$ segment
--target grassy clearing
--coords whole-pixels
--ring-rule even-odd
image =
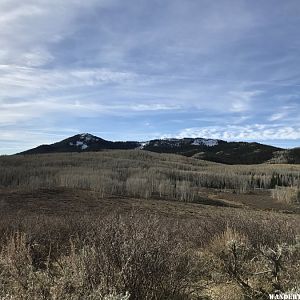
[[[256,209],[260,205],[237,208],[220,206],[217,197],[221,196],[228,202],[237,202],[241,198],[251,202],[256,196],[255,190],[259,188],[270,194],[269,189],[280,190],[292,185],[295,190],[299,185],[299,167],[286,165],[228,166],[177,156],[135,151],[109,151],[94,153],[0,157],[0,299],[96,299],[114,300],[167,299],[268,299],[268,293],[287,292],[298,289],[300,285],[300,231],[299,214],[289,214]],[[204,202],[208,200],[213,198],[216,202]]]
[[[38,214],[2,217],[0,226],[1,238],[0,261],[1,287],[0,296],[15,299],[106,299],[118,295],[130,295],[128,299],[214,299],[211,292],[229,282],[238,292],[240,299],[265,299],[268,292],[273,292],[277,289],[284,290],[291,290],[299,285],[299,246],[296,238],[299,231],[297,220],[281,214],[270,214],[266,216],[261,212],[247,212],[243,210],[223,209],[213,217],[212,208],[201,217],[187,218],[172,215],[141,213],[134,210],[127,212],[102,216],[92,213],[88,215],[43,216]],[[277,253],[281,264],[278,270],[272,252]]]

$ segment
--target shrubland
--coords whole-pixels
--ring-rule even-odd
[[[275,189],[272,190],[272,197],[278,201],[281,202],[289,204],[298,203],[300,203],[300,191],[299,187],[292,187],[294,186],[288,187],[276,186]]]
[[[263,220],[261,213],[240,211],[217,214],[215,218],[209,217],[190,219],[143,213],[132,211],[120,214],[112,213],[105,216],[98,216],[94,214],[52,217],[37,215],[28,215],[18,218],[2,216],[1,226],[0,273],[1,288],[0,295],[3,299],[266,299],[268,293],[293,291],[299,287],[300,280],[300,246],[297,237],[299,230],[296,219],[289,219],[273,213]],[[235,298],[230,293],[235,290]],[[227,285],[226,291],[221,289]]]
[[[273,189],[278,186],[289,187],[300,187],[300,166],[296,165],[238,165],[230,166],[169,154],[160,154],[136,150],[130,151],[106,151],[95,153],[79,153],[21,156],[5,156],[0,158],[0,187],[28,189],[61,187],[78,188],[97,191],[104,197],[108,195],[125,195],[134,197],[147,198],[155,197],[190,202],[197,200],[197,190],[202,187],[233,191],[242,193],[257,189]]]
[[[58,188],[75,191],[95,192],[100,209],[79,208],[71,211],[66,205],[64,211],[43,211],[38,209],[38,200],[34,210],[18,209],[7,205],[10,199],[1,199],[0,224],[0,299],[68,299],[73,300],[88,299],[92,300],[191,299],[268,299],[268,293],[298,292],[300,287],[300,226],[298,214],[228,207],[216,207],[199,204],[199,190],[203,188],[223,190],[239,193],[251,192],[258,189],[271,190],[274,200],[297,203],[300,167],[288,165],[229,166],[173,155],[151,153],[144,151],[105,151],[97,153],[66,154],[0,157],[0,190],[9,191],[15,195],[23,195],[24,191],[38,197],[38,190],[54,190]],[[156,206],[157,210],[138,209],[130,204],[137,198],[143,203]],[[109,212],[104,207],[108,198],[113,197],[113,209]],[[118,206],[118,197],[127,203],[128,210]],[[59,206],[62,199],[58,198],[51,205]]]

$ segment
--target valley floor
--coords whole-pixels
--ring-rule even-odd
[[[203,203],[187,203],[169,200],[143,199],[128,197],[103,197],[97,192],[80,189],[62,188],[41,189],[32,191],[5,188],[0,190],[1,221],[0,222],[1,242],[0,268],[4,282],[2,291],[16,299],[79,299],[83,296],[87,299],[127,299],[126,292],[134,299],[266,299],[266,291],[272,291],[275,279],[263,272],[272,268],[272,260],[259,249],[266,246],[275,251],[279,245],[288,244],[292,247],[296,235],[300,233],[299,214],[299,206],[277,203],[270,195],[270,191],[259,191],[243,194],[239,194],[204,188],[199,191]],[[282,285],[292,288],[298,284],[295,280],[300,273],[290,274],[299,263],[299,254],[295,252],[292,257],[288,256],[284,258],[286,271],[281,271]],[[236,263],[241,264],[239,272],[248,280],[257,280],[257,276],[245,275],[244,272],[261,273],[258,283],[254,281],[250,289],[241,287],[241,282],[228,271]],[[129,280],[127,270],[119,279],[113,279],[128,263],[127,259],[132,259],[129,273],[143,277],[144,282],[140,282],[136,279]],[[159,276],[166,282],[162,288],[150,275],[139,269],[155,268],[154,276]],[[232,261],[232,249],[228,247],[228,243],[237,240],[238,254],[240,262]],[[149,279],[153,283],[155,291],[149,292],[147,287]],[[98,276],[110,283],[105,287],[98,281]],[[142,256],[150,255],[150,262]],[[160,261],[162,269],[156,270]],[[103,275],[98,275],[100,265]],[[85,258],[83,250],[90,254]],[[118,259],[120,263],[108,261]],[[111,258],[111,250],[116,252]],[[261,263],[265,263],[267,267],[261,267]],[[173,282],[169,276],[177,278]],[[92,265],[94,269],[90,270],[88,265]],[[260,286],[261,292],[255,291]],[[137,245],[139,249],[133,250]],[[108,271],[108,267],[114,270]]]
[[[94,153],[81,153],[0,157],[0,299],[27,300],[83,300],[159,300],[163,299],[178,300],[202,299],[209,300],[235,300],[268,299],[270,293],[296,293],[300,286],[300,167],[296,165],[272,165],[230,166],[169,154],[134,151],[106,151]]]
[[[289,218],[296,218],[300,212],[300,204],[291,204],[279,202],[272,198],[270,191],[254,191],[242,194],[237,194],[230,191],[223,191],[205,188],[199,189],[199,198],[198,203],[180,202],[179,201],[156,199],[140,199],[131,197],[109,196],[103,198],[98,192],[80,189],[62,188],[41,189],[32,191],[23,190],[0,189],[0,207],[3,214],[14,214],[17,212],[21,214],[27,214],[34,213],[50,215],[72,215],[76,213],[88,214],[105,215],[112,211],[129,211],[132,209],[139,211],[157,214],[164,214],[177,217],[194,217],[201,216],[203,212],[217,212],[239,211],[250,213],[254,211],[269,212],[275,212],[284,214],[288,214]]]

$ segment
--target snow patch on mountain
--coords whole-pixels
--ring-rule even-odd
[[[74,142],[70,142],[69,144],[70,146],[74,146],[80,148],[82,149],[80,150],[85,150],[89,147],[91,143],[94,143],[100,141],[100,138],[99,138],[88,133],[83,133],[79,135],[78,140]]]
[[[141,142],[139,147],[137,148],[140,149],[142,150],[143,149],[148,145],[149,145],[149,141],[145,142]]]
[[[175,138],[162,138],[164,139],[153,140],[141,142],[137,142],[136,149],[142,150],[147,148],[147,146],[156,147],[173,148],[177,148],[189,146],[189,145],[194,146],[200,146],[213,147],[219,144],[219,141],[214,139],[196,138],[185,138],[181,139]],[[69,143],[70,146],[76,147],[84,150],[98,142],[102,140],[101,139],[88,133],[83,133],[78,135],[76,139]]]
[[[178,142],[180,140],[176,138],[164,138],[163,141],[176,142]]]
[[[82,141],[89,142],[93,142],[101,140],[95,136],[92,135],[87,133],[84,133],[80,135],[80,140]]]
[[[197,138],[190,144],[193,145],[198,146],[203,145],[208,147],[212,147],[218,145],[218,140],[210,139]]]
[[[70,146],[74,146],[80,148],[82,149],[80,150],[84,150],[88,148],[89,146],[84,142],[79,140],[79,141],[74,142],[76,143],[70,142],[69,144]]]
[[[137,148],[140,149],[145,149],[145,147],[149,145],[153,147],[161,147],[176,148],[183,147],[189,145],[196,146],[200,146],[213,147],[219,144],[219,141],[214,139],[196,138],[197,139],[189,138],[180,139],[176,138],[163,138],[163,139],[147,141],[148,142],[141,142],[139,147]]]
[[[83,150],[87,149],[88,147],[88,145],[81,141],[77,141],[76,144],[77,147],[82,149]]]

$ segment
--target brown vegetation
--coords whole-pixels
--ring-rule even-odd
[[[113,213],[104,217],[92,213],[85,216],[78,215],[55,217],[36,215],[2,217],[1,226],[0,274],[1,286],[0,297],[7,299],[106,299],[110,295],[129,295],[129,299],[208,299],[214,287],[230,282],[237,290],[241,299],[262,299],[268,293],[279,289],[287,291],[299,285],[299,246],[296,240],[298,230],[295,219],[288,220],[284,215],[274,214],[263,220],[260,213],[248,213],[241,210],[232,213],[230,209],[214,217],[208,214],[203,218],[181,218],[174,216],[155,215],[131,211],[120,214]],[[280,264],[276,265],[279,261],[276,257],[279,252]]]
[[[272,197],[278,201],[281,202],[290,204],[295,203],[299,203],[300,201],[300,189],[297,187],[284,187],[276,186],[276,188],[272,190]]]
[[[230,191],[234,197],[242,197],[241,192],[275,188],[274,193],[282,189],[275,186],[299,187],[299,167],[286,165],[226,166],[183,157],[137,151],[110,151],[95,153],[0,157],[0,299],[79,299],[132,300],[139,299],[267,299],[268,293],[287,292],[294,290],[300,285],[299,215],[246,208],[223,207],[203,204],[216,204],[208,194],[206,200],[203,190],[220,189],[224,195]]]
[[[98,153],[77,153],[5,157],[0,157],[0,187],[5,187],[32,190],[39,188],[50,188],[59,187],[80,188],[99,192],[103,197],[110,195],[130,196],[144,198],[156,197],[190,202],[198,200],[198,189],[203,187],[240,192],[246,192],[256,189],[272,189],[278,186],[300,186],[300,167],[296,165],[266,165],[244,166],[228,166],[170,154],[159,154],[143,151],[106,151]]]

